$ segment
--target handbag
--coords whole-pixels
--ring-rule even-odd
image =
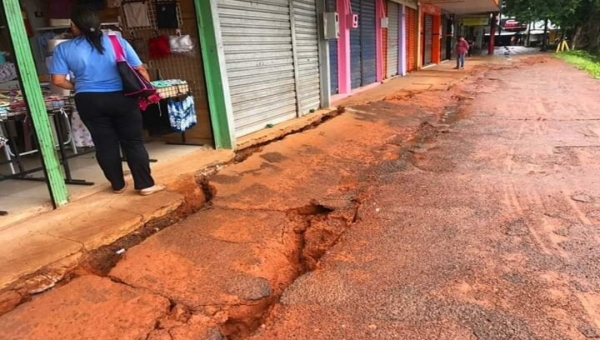
[[[136,98],[147,98],[154,94],[157,92],[156,88],[126,61],[123,49],[116,35],[109,35],[110,40],[116,56],[116,65],[123,84],[123,92],[125,96]]]

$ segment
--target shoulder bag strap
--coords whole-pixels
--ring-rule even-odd
[[[123,49],[119,41],[117,36],[113,34],[110,34],[109,37],[110,40],[117,60],[117,62],[124,61],[125,61],[125,57]]]

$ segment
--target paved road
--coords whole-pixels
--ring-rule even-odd
[[[322,260],[319,269],[297,280],[287,291],[256,339],[481,339],[587,339],[600,337],[600,180],[598,176],[600,161],[600,83],[555,60],[537,58],[518,67],[489,72],[476,82],[463,88],[463,95],[475,98],[463,107],[447,133],[420,131],[415,150],[404,144],[397,159],[374,166],[367,197],[360,211],[360,220]],[[368,105],[361,108],[375,117],[379,114],[378,105]]]
[[[530,57],[512,60],[500,58],[497,64],[454,72],[449,64],[435,70],[444,79],[467,79],[446,91],[400,91],[381,101],[346,107],[347,113],[320,126],[263,147],[242,162],[229,166],[207,179],[213,196],[210,207],[156,234],[126,252],[113,268],[80,269],[71,281],[0,317],[0,339],[144,339],[148,340],[231,339],[393,339],[414,340],[587,339],[600,337],[600,187],[596,176],[600,163],[600,84],[583,73],[548,57]]]

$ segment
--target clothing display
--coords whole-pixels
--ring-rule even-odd
[[[160,80],[152,82],[161,98],[165,99],[168,98],[175,97],[182,93],[186,93],[190,92],[188,82],[178,79],[172,79],[170,80]]]
[[[171,54],[169,42],[169,37],[165,35],[162,35],[157,37],[149,39],[148,45],[150,58],[153,59],[160,59],[165,58]]]
[[[168,110],[169,120],[172,128],[174,132],[182,133],[196,125],[197,121],[197,118],[194,105],[194,97],[190,95],[185,98],[181,100],[177,99],[168,99]]]
[[[143,122],[144,128],[148,132],[149,136],[154,137],[164,136],[173,132],[171,128],[169,118],[167,104],[166,100],[162,100],[156,105],[150,105],[142,114],[143,118]]]
[[[129,3],[123,3],[122,8],[124,13],[127,27],[131,29],[136,28],[152,27],[148,14],[148,2],[131,2]]]
[[[8,62],[5,63],[1,65],[0,66],[0,82],[5,82],[16,79],[18,77],[16,69],[14,63]]]
[[[161,1],[156,4],[156,16],[157,28],[162,29],[174,29],[179,28],[178,11],[178,5],[177,1]]]
[[[170,49],[172,53],[188,53],[193,51],[194,45],[190,36],[191,35],[176,35],[169,37],[169,41]]]
[[[50,40],[54,39],[57,35],[56,33],[52,32],[47,32],[40,34],[36,37],[40,53],[40,56],[46,56],[48,53],[48,45]]]
[[[93,147],[94,145],[89,131],[81,119],[78,112],[74,109],[71,116],[71,121],[72,137],[77,148],[81,148],[86,147]]]

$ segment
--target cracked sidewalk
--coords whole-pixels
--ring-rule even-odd
[[[226,167],[208,178],[207,186],[215,193],[210,206],[155,234],[127,251],[105,272],[84,269],[74,274],[75,279],[18,307],[0,318],[0,328],[8,330],[10,339],[33,339],[40,335],[46,339],[138,339],[218,339],[222,334],[234,339],[243,337],[259,327],[266,313],[291,283],[305,272],[317,269],[319,260],[360,216],[362,188],[369,180],[368,169],[373,165],[397,156],[397,148],[411,138],[425,120],[439,121],[438,111],[445,109],[441,100],[433,100],[435,108],[421,109],[421,98],[411,98],[399,103],[372,103],[379,114],[360,113],[360,107],[318,127],[259,148],[243,162]],[[405,89],[406,80],[399,78],[383,85],[373,93],[364,92],[341,103],[370,102]],[[181,199],[171,192],[171,198],[156,196],[150,201],[141,200],[144,211],[176,209]],[[72,235],[66,236],[58,228],[52,233],[65,243],[64,257],[81,251],[86,242]],[[451,103],[451,91],[437,91],[435,95],[425,93],[426,97],[444,96]],[[113,222],[111,215],[98,223],[98,231]],[[142,213],[131,213],[116,209],[115,213],[129,214],[138,222]],[[142,299],[150,300],[139,313],[135,311]],[[128,320],[136,315],[124,333],[122,319]],[[455,72],[456,82],[466,75]],[[414,73],[421,78],[430,70]],[[95,290],[97,284],[107,288],[103,291]],[[104,333],[99,338],[96,332],[100,327]],[[105,203],[97,202],[97,207],[109,207]],[[81,217],[73,210],[73,220]],[[440,69],[451,68],[441,64]],[[48,329],[56,330],[48,335]]]
[[[233,151],[206,151],[202,150],[180,158],[171,163],[159,164],[154,168],[155,177],[161,182],[167,184],[169,190],[149,197],[143,197],[131,192],[116,196],[107,190],[76,201],[62,208],[0,228],[0,260],[3,264],[0,268],[0,292],[12,287],[26,294],[52,286],[63,277],[66,271],[75,267],[89,252],[114,242],[122,237],[131,233],[149,222],[176,212],[179,209],[189,209],[191,205],[203,204],[203,195],[200,187],[190,187],[190,183],[194,184],[196,172],[201,169],[230,162],[233,158]],[[41,270],[38,275],[33,274]]]

